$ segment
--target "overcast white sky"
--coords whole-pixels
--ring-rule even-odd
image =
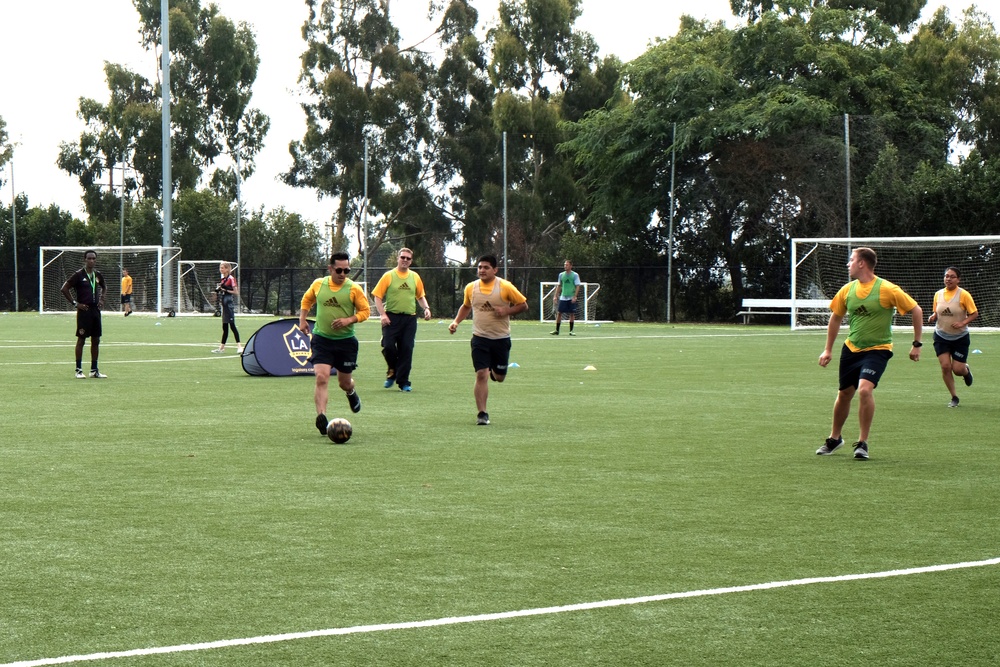
[[[105,103],[109,95],[103,73],[103,61],[123,64],[153,80],[158,66],[155,54],[142,51],[138,45],[138,17],[131,0],[1,0],[0,5],[0,112],[12,141],[17,143],[13,164],[14,185],[18,194],[27,194],[30,206],[53,204],[84,218],[80,187],[75,178],[55,167],[60,142],[76,142],[84,126],[76,116],[79,97],[89,97]],[[242,188],[244,204],[250,209],[283,207],[326,225],[335,209],[332,200],[317,201],[314,191],[285,187],[277,177],[289,168],[288,143],[303,136],[303,117],[295,91],[303,43],[299,32],[307,12],[303,0],[214,0],[223,14],[235,22],[247,22],[255,31],[261,61],[252,104],[271,117],[271,129],[257,161],[257,172]],[[681,13],[736,24],[727,0],[583,0],[584,12],[576,27],[594,35],[603,55],[616,54],[625,62],[641,54],[652,39],[675,34]],[[394,0],[391,12],[407,43],[423,38],[431,31],[426,18],[428,0]],[[494,23],[498,0],[472,0],[480,13],[481,27]],[[954,17],[973,0],[929,0],[925,16],[942,4],[950,8]],[[975,4],[995,18],[1000,16],[1000,0],[980,0]],[[2,172],[6,184],[0,198],[8,205],[12,196],[10,164]]]

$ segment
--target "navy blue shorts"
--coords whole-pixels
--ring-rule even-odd
[[[879,381],[887,366],[888,361],[894,354],[888,350],[871,350],[856,352],[851,351],[845,344],[842,348],[840,360],[840,390],[851,387],[858,388],[861,379],[865,379],[877,386]]]
[[[309,361],[315,365],[320,364],[328,365],[334,368],[339,372],[350,374],[356,369],[359,346],[356,336],[342,339],[330,339],[314,333],[311,338],[311,354]]]
[[[575,314],[577,304],[571,300],[567,300],[559,299],[558,304],[558,312],[562,314]]]
[[[471,342],[472,359],[474,368],[477,372],[481,370],[490,369],[498,376],[506,376],[511,346],[511,341],[509,337],[498,339],[490,339],[473,335]]]
[[[121,297],[121,304],[126,304],[131,303],[131,294],[122,294]]]
[[[950,354],[953,360],[963,363],[967,363],[967,361],[971,340],[968,333],[956,340],[949,340],[942,337],[935,331],[933,338],[933,344],[936,356],[939,356],[946,353]]]

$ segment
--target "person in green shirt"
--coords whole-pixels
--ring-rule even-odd
[[[354,324],[368,320],[371,311],[362,288],[347,277],[351,270],[349,255],[345,252],[334,252],[331,257],[328,268],[330,276],[315,280],[302,298],[298,327],[305,334],[311,334],[307,317],[314,304],[317,310],[311,338],[311,358],[315,374],[314,401],[317,415],[315,424],[320,433],[325,435],[329,420],[326,416],[329,380],[332,369],[336,369],[338,384],[345,393],[352,412],[357,413],[361,411],[361,401],[356,391],[353,376],[357,363],[359,345],[354,333]]]
[[[388,367],[384,387],[388,389],[396,384],[402,392],[411,392],[410,375],[417,328],[417,305],[421,306],[422,319],[429,320],[432,316],[422,280],[418,274],[410,269],[413,259],[413,250],[404,247],[399,250],[397,257],[397,267],[384,273],[372,291],[376,310],[379,315],[382,328],[382,353]]]
[[[875,275],[877,256],[873,249],[861,247],[853,251],[847,266],[851,281],[840,289],[829,305],[832,312],[829,320],[825,348],[819,358],[819,366],[826,367],[832,359],[832,348],[846,314],[849,322],[849,334],[841,351],[838,395],[834,405],[832,429],[824,444],[815,453],[819,455],[830,455],[843,444],[842,429],[850,412],[851,404],[855,394],[859,394],[859,439],[854,444],[854,459],[869,460],[868,440],[875,410],[874,392],[892,354],[892,319],[895,310],[902,315],[911,314],[913,325],[913,343],[909,353],[910,360],[919,361],[923,318],[922,311],[913,298],[896,285]]]
[[[553,305],[556,310],[555,329],[550,335],[559,335],[561,321],[564,314],[568,316],[569,328],[569,336],[575,336],[573,331],[578,300],[578,294],[581,284],[579,274],[572,270],[572,262],[567,259],[564,263],[564,271],[558,275],[558,285],[553,296]]]

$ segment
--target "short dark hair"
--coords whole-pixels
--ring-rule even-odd
[[[945,269],[944,273],[947,273],[949,271],[953,271],[955,274],[957,278],[961,279],[961,273],[959,269],[953,266],[949,266]]]
[[[865,262],[871,270],[875,270],[877,263],[877,257],[876,253],[873,249],[865,247],[859,247],[855,249],[857,258]]]
[[[90,253],[94,254],[96,260],[97,254],[96,250],[90,249],[91,250],[86,250],[84,253],[84,258],[85,260]]]
[[[338,251],[331,254],[329,265],[333,266],[337,260],[350,261],[350,255],[345,251]]]
[[[491,254],[486,254],[488,255],[483,255],[478,259],[477,264],[484,262],[488,263],[493,268],[497,268],[498,262],[496,256]]]

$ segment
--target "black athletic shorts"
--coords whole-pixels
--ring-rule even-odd
[[[950,354],[953,360],[966,364],[971,343],[970,337],[968,333],[958,339],[953,340],[945,339],[935,332],[933,338],[933,344],[936,356],[939,356],[946,353]]]
[[[311,354],[309,361],[314,364],[323,364],[331,366],[339,372],[351,374],[356,368],[359,348],[357,337],[352,337],[341,339],[331,339],[314,333],[311,338]]]
[[[473,335],[471,342],[472,359],[474,368],[477,372],[486,369],[491,369],[498,376],[506,375],[511,347],[511,339],[507,337],[498,339],[490,339]]]
[[[77,309],[76,334],[78,338],[86,338],[93,337],[100,338],[102,334],[101,310],[96,306],[91,306],[86,310]]]
[[[889,360],[893,355],[892,351],[882,349],[853,352],[845,344],[842,349],[840,360],[840,383],[839,387],[841,390],[851,387],[858,388],[861,379],[867,380],[877,386]]]

